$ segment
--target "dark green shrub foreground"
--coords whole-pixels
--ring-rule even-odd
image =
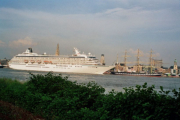
[[[124,88],[125,92],[118,92],[112,91],[104,95],[105,89],[93,82],[89,82],[88,84],[79,84],[75,82],[68,81],[68,77],[63,77],[60,75],[54,75],[51,72],[45,75],[35,75],[31,74],[30,80],[23,84],[19,82],[14,80],[10,80],[2,78],[0,80],[0,100],[6,101],[29,111],[37,115],[41,116],[49,120],[76,119],[89,120],[100,120],[98,119],[107,120],[132,120],[130,119],[137,120],[141,119],[152,120],[180,120],[180,92],[175,90],[172,91],[174,96],[170,96],[168,95],[170,91],[164,91],[162,86],[160,87],[161,91],[159,92],[155,91],[153,86],[148,87],[146,82],[143,86],[136,85],[136,88]]]

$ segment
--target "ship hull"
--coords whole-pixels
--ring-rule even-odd
[[[138,73],[134,73],[120,72],[111,72],[111,74],[118,75],[122,75],[135,76],[142,76],[155,77],[161,77],[163,75],[159,74],[152,74]]]
[[[56,64],[58,65],[52,64],[27,64],[21,63],[23,64],[9,64],[9,67],[13,69],[21,70],[34,71],[49,71],[58,72],[75,73],[79,73],[96,74],[102,74],[107,71],[115,67],[113,66],[109,66],[93,65],[64,65]]]

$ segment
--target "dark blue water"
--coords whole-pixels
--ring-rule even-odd
[[[107,75],[109,74],[104,75],[100,75],[84,74],[63,73],[53,73],[56,74],[62,74],[62,76],[68,76],[70,81],[76,81],[79,83],[87,83],[90,81],[94,81],[98,84],[105,88],[107,93],[113,89],[116,91],[123,91],[124,86],[125,87],[129,87],[139,85],[143,85],[146,81],[148,85],[148,86],[155,85],[156,90],[159,91],[159,87],[162,86],[166,90],[179,89],[180,87],[180,78],[176,78],[160,77],[151,77],[133,76],[129,76],[111,75]],[[16,79],[21,81],[25,81],[29,79],[30,75],[28,71],[16,70],[7,68],[4,68],[0,69],[0,78],[7,78]],[[47,74],[47,72],[43,72],[31,71],[31,73],[36,74]]]

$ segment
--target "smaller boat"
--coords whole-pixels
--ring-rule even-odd
[[[179,74],[173,73],[172,72],[171,77],[179,77]]]
[[[171,73],[165,73],[164,75],[168,77],[171,76]]]
[[[171,76],[177,76],[177,74],[176,73],[172,73]]]
[[[0,68],[1,68],[5,67],[3,65],[2,66],[0,62]]]

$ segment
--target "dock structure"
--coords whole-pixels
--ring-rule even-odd
[[[132,73],[130,72],[135,73],[149,73],[147,74],[161,73],[165,71],[165,68],[163,68],[163,60],[154,59],[155,55],[153,54],[153,50],[151,49],[150,53],[148,59],[149,57],[149,61],[148,62],[144,61],[140,61],[140,57],[143,56],[143,52],[138,49],[137,48],[137,52],[136,59],[138,60],[131,62],[127,62],[127,58],[129,57],[127,50],[126,49],[123,56],[124,60],[124,62],[123,63],[119,63],[118,60],[118,54],[117,57],[117,62],[115,63],[116,67],[115,67],[114,71],[125,72]],[[135,65],[130,66],[126,64],[130,64],[131,63],[135,63]]]

